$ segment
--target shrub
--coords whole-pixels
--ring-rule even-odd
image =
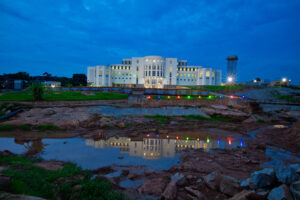
[[[13,130],[14,126],[9,124],[7,125],[1,125],[0,127],[0,131],[9,131]]]
[[[35,83],[37,82],[33,83],[31,86],[31,89],[33,94],[33,98],[35,101],[39,101],[43,99],[42,98],[44,92],[44,88],[42,84],[40,83]]]

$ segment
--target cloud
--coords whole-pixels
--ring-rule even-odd
[[[1,0],[0,7],[0,65],[1,71],[9,72],[12,68],[18,71],[22,69],[20,63],[30,72],[30,69],[46,68],[42,71],[54,71],[60,69],[55,67],[55,63],[68,69],[75,65],[74,72],[80,71],[88,65],[96,64],[119,63],[122,57],[143,56],[150,54],[157,54],[188,59],[191,64],[204,64],[225,70],[226,63],[225,59],[228,54],[239,54],[243,60],[239,63],[245,63],[242,69],[246,66],[253,67],[257,73],[265,74],[259,70],[273,62],[275,71],[282,66],[274,64],[274,58],[281,60],[290,59],[289,65],[292,69],[299,63],[300,51],[298,35],[300,34],[299,19],[300,1],[291,1],[275,0],[271,1],[251,0],[253,1],[221,0],[212,1],[208,0],[167,0],[163,1],[159,0],[146,1],[142,0],[120,0],[116,1],[106,0],[70,0],[62,1],[56,0],[48,1],[26,0]],[[240,71],[240,77],[245,80],[252,78],[247,73]],[[253,60],[254,55],[259,61]],[[19,62],[13,60],[14,56]],[[38,59],[38,64],[33,61]],[[276,49],[272,45],[276,43]],[[284,48],[284,52],[279,51]],[[48,64],[43,65],[43,61]]]

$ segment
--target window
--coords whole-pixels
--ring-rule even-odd
[[[203,71],[200,71],[199,75],[202,79],[203,75]]]
[[[139,63],[139,60],[136,60],[136,63]]]
[[[210,71],[206,71],[206,77],[210,77]]]
[[[137,65],[136,71],[139,71],[139,67]]]
[[[170,66],[170,72],[172,72],[172,66]]]

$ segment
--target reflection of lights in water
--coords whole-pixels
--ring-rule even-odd
[[[208,152],[211,149],[226,148],[226,145],[220,145],[227,141],[223,141],[219,138],[214,139],[207,136],[206,139],[186,137],[179,138],[179,136],[171,137],[173,136],[166,135],[166,137],[155,137],[160,135],[158,133],[153,137],[149,134],[146,135],[148,136],[140,140],[133,140],[132,142],[130,138],[122,137],[117,138],[113,137],[106,140],[96,140],[98,141],[91,140],[87,140],[85,144],[93,146],[97,148],[106,148],[111,147],[120,148],[121,153],[127,153],[131,156],[139,156],[146,159],[158,159],[164,157],[174,157],[176,153],[186,148],[199,149],[203,149]],[[244,147],[245,145],[243,140],[239,138],[240,143],[232,143],[233,138],[227,138],[229,146],[237,146]]]

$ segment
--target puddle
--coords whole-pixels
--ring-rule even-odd
[[[300,162],[300,158],[296,156],[292,153],[288,151],[275,147],[271,146],[267,146],[265,154],[271,158],[272,160],[263,164],[263,167],[277,166],[281,166],[284,165],[285,162],[289,160],[294,160]]]
[[[142,180],[133,180],[127,179],[125,180],[120,182],[120,186],[124,188],[137,188],[145,182]]]
[[[241,139],[230,138],[224,139],[213,139],[208,136],[204,139],[193,139],[188,137],[182,138],[167,136],[163,138],[158,136],[154,137],[137,138],[121,137],[114,137],[104,140],[98,140],[77,138],[59,139],[43,139],[26,142],[21,142],[12,138],[0,138],[0,151],[5,150],[20,154],[32,150],[39,153],[40,157],[47,160],[54,160],[69,161],[77,164],[85,169],[95,169],[106,166],[116,165],[145,166],[152,169],[161,170],[169,169],[173,164],[178,164],[179,160],[180,152],[186,149],[203,149],[208,152],[212,149],[230,149],[239,146],[245,146],[244,141]]]
[[[202,112],[200,108],[194,108],[174,107],[170,107],[150,108],[121,108],[110,106],[98,106],[89,112],[94,113],[98,113],[102,114],[115,116],[124,115],[159,115],[172,116],[193,115],[197,115],[208,116]]]

